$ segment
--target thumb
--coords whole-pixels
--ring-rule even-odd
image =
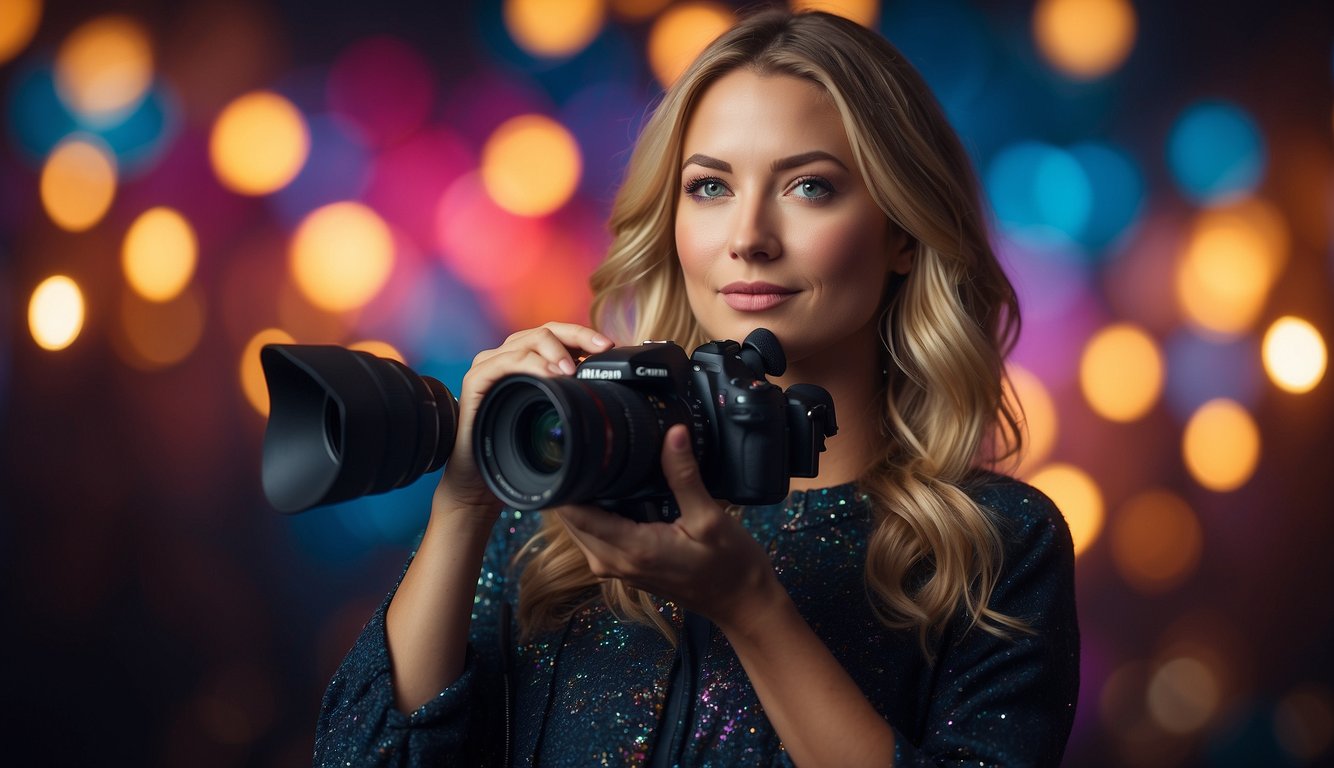
[[[684,515],[688,514],[687,510],[706,503],[712,506],[716,505],[703,483],[699,467],[691,447],[689,430],[683,423],[670,427],[665,437],[662,452],[662,468],[665,479]]]

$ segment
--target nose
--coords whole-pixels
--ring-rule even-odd
[[[768,261],[781,257],[782,247],[771,202],[762,198],[752,198],[735,206],[731,228],[729,248],[731,258],[752,261]]]

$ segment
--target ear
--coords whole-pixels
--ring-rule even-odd
[[[914,262],[918,246],[918,240],[896,224],[891,223],[887,250],[890,255],[890,272],[899,275],[907,275],[910,271]]]

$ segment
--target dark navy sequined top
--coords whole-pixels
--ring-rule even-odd
[[[1061,514],[1041,492],[1010,478],[986,474],[969,493],[992,512],[1006,542],[1003,570],[991,598],[992,609],[1025,620],[1035,632],[1002,639],[969,626],[961,613],[934,643],[934,664],[926,662],[914,631],[888,631],[873,615],[862,576],[871,521],[866,503],[853,484],[793,494],[782,504],[744,509],[742,521],[771,554],[774,568],[801,613],[896,732],[898,766],[1058,766],[1072,723],[1078,686],[1079,647],[1074,594],[1074,557],[1070,534]],[[492,537],[479,581],[465,671],[458,681],[409,716],[396,710],[384,627],[385,604],[370,620],[328,687],[317,729],[316,764],[323,766],[463,766],[504,764],[508,731],[514,766],[637,766],[646,764],[661,728],[675,651],[655,628],[616,620],[601,603],[577,612],[563,629],[521,644],[516,626],[501,632],[502,603],[517,604],[516,575],[506,572],[511,555],[537,530],[540,514],[505,510]],[[791,761],[767,719],[746,674],[723,635],[714,627],[700,661],[697,694],[683,716],[684,735],[675,766],[791,766]],[[507,730],[504,663],[509,665],[512,710]],[[669,604],[661,610],[680,629],[682,613]],[[515,638],[502,653],[502,636]]]

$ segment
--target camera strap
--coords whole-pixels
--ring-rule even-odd
[[[669,768],[677,763],[684,746],[684,739],[689,730],[694,701],[697,695],[703,658],[706,652],[712,625],[702,616],[686,610],[680,640],[678,644],[662,720],[649,768]]]

